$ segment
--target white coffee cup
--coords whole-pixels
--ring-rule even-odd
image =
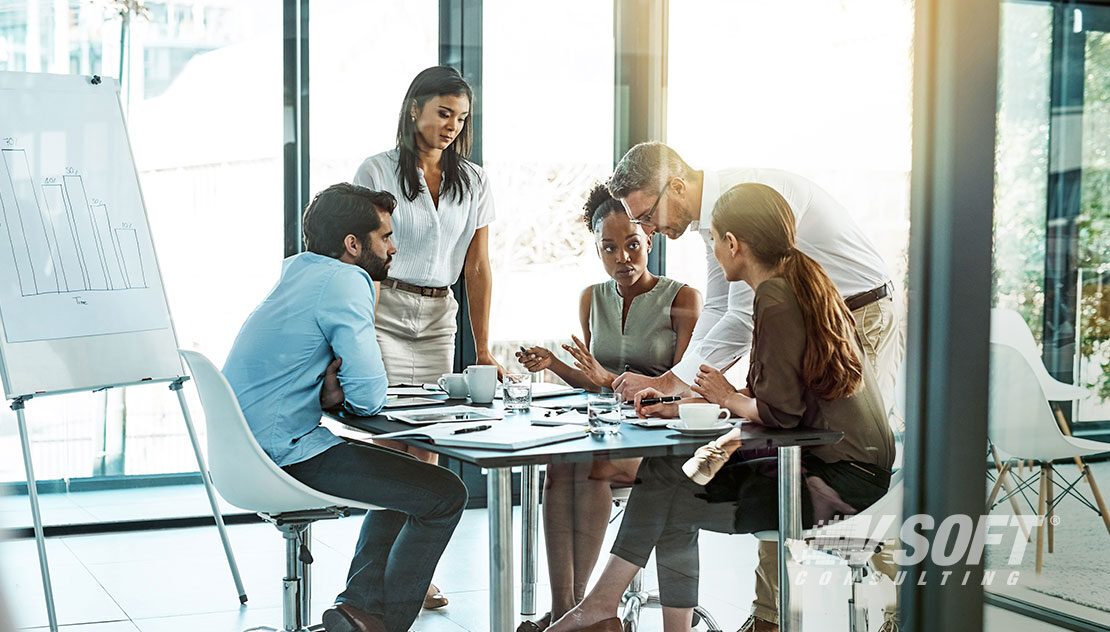
[[[497,367],[493,365],[473,365],[465,368],[464,373],[471,401],[475,403],[491,403],[494,398],[497,382]]]
[[[730,411],[711,403],[690,403],[679,405],[679,416],[686,428],[710,428],[722,420],[727,420],[730,416]]]
[[[466,398],[468,394],[467,376],[462,373],[448,373],[441,376],[437,381],[438,386],[448,394],[449,398],[454,399]]]

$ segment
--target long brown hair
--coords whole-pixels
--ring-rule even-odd
[[[862,382],[862,363],[856,350],[854,320],[838,291],[821,266],[811,258],[796,249],[796,226],[795,217],[787,201],[773,188],[757,183],[745,183],[733,187],[718,200],[712,213],[712,225],[719,237],[731,233],[748,247],[760,263],[782,274],[794,291],[804,321],[806,341],[802,365],[802,379],[805,386],[823,399],[832,400],[852,395]]]

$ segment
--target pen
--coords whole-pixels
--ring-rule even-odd
[[[743,356],[738,356],[732,360],[720,369],[721,374],[725,372],[737,363]]]
[[[648,405],[664,403],[670,403],[678,401],[682,399],[680,396],[665,396],[667,397],[646,398],[640,401],[640,405]]]
[[[489,429],[493,426],[486,424],[482,425],[459,429],[452,432],[452,436],[453,435],[468,433],[480,431]]]

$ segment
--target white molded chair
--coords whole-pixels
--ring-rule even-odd
[[[1072,437],[1067,432],[1062,418],[1048,402],[1074,400],[1086,395],[1084,389],[1056,381],[1047,374],[1028,329],[1016,314],[1025,335],[1020,335],[1016,321],[1002,310],[993,310],[992,315],[992,331],[990,349],[989,435],[992,445],[1004,460],[988,501],[988,510],[1033,486],[1035,474],[1019,480],[1016,490],[1008,490],[1000,499],[998,494],[1007,473],[1013,473],[1013,460],[1039,462],[1037,507],[1032,508],[1044,522],[1037,530],[1036,572],[1041,572],[1046,529],[1049,553],[1053,551],[1053,511],[1065,496],[1071,496],[1100,515],[1110,534],[1110,517],[1091,471],[1080,457],[1110,451],[1110,444]],[[1053,461],[1072,459],[1079,469],[1081,475],[1074,481],[1057,482]],[[1095,504],[1080,494],[1076,488],[1082,478],[1087,478]],[[1058,487],[1061,492],[1059,496],[1054,495]]]
[[[286,541],[286,575],[283,584],[283,632],[300,632],[323,629],[321,625],[308,627],[310,607],[311,524],[317,520],[338,518],[349,514],[350,507],[372,510],[378,507],[319,492],[303,484],[278,467],[261,448],[251,432],[232,389],[220,371],[203,355],[194,351],[180,350],[196,384],[206,419],[209,468],[215,487],[228,502],[243,509],[254,511],[281,531]],[[279,630],[275,628],[252,628],[258,630]]]
[[[801,541],[807,549],[842,559],[852,571],[852,590],[849,602],[849,631],[854,632],[868,632],[867,606],[860,601],[857,590],[867,576],[874,572],[871,562],[872,557],[882,549],[884,542],[895,539],[901,526],[901,518],[903,503],[903,470],[897,470],[891,477],[888,491],[879,499],[865,510],[838,521],[805,530]],[[768,530],[754,533],[760,541],[778,541],[778,530]],[[802,558],[801,551],[788,544],[797,558]]]

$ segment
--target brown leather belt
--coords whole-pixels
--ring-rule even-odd
[[[891,282],[888,282],[883,285],[868,291],[862,292],[845,298],[845,302],[850,311],[854,311],[881,299],[893,295],[893,287]]]
[[[381,282],[382,287],[386,287],[416,294],[427,297],[442,297],[447,296],[450,291],[450,287],[426,287],[412,284],[392,279],[387,279]]]

